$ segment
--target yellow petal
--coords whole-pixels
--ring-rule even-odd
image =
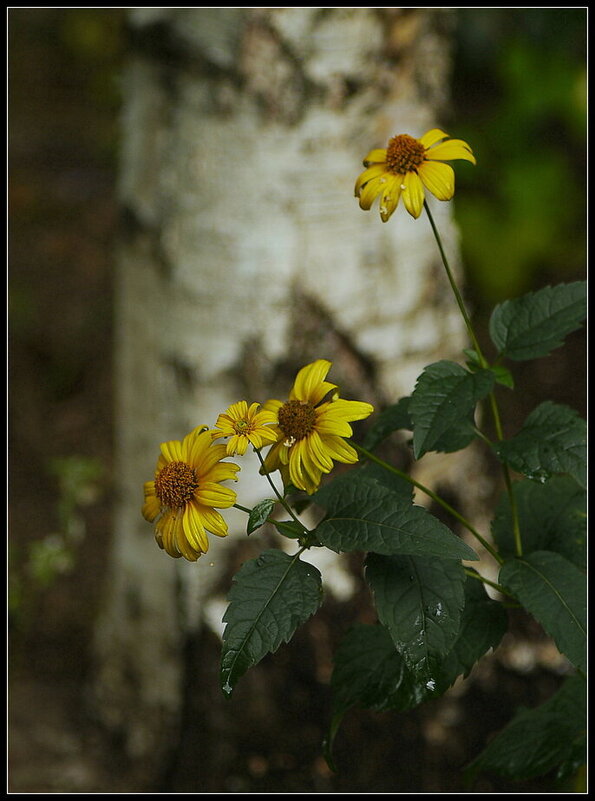
[[[182,461],[181,448],[181,443],[178,441],[169,441],[161,444],[160,448],[163,456],[167,462]]]
[[[387,180],[382,175],[368,181],[362,188],[359,195],[359,207],[364,210],[369,210],[376,197],[383,191]]]
[[[370,151],[363,161],[364,166],[368,167],[369,165],[386,162],[386,158],[387,152],[386,148],[381,148],[379,149],[374,149]]]
[[[234,490],[216,483],[208,482],[200,485],[195,493],[194,497],[199,504],[210,507],[227,508],[231,506],[235,503],[237,496]]]
[[[323,437],[323,443],[325,448],[331,455],[333,459],[345,463],[356,463],[358,460],[358,455],[354,448],[343,439],[339,437],[331,436]]]
[[[427,151],[426,158],[430,160],[448,161],[461,159],[469,161],[475,165],[476,160],[468,144],[461,140],[452,139],[439,144]]]
[[[450,200],[454,196],[455,182],[455,176],[453,168],[447,163],[428,161],[419,167],[419,175],[423,183],[430,192],[437,198],[442,201]]]
[[[386,173],[386,165],[382,164],[375,164],[360,174],[356,181],[354,192],[355,196],[359,196],[360,190],[363,185],[373,178],[381,176]]]
[[[331,412],[334,417],[343,419],[349,421],[353,421],[365,419],[374,412],[374,407],[370,404],[366,402],[354,401],[340,398],[330,403],[329,415]]]
[[[208,531],[217,536],[222,537],[226,536],[228,533],[228,528],[226,522],[220,513],[213,509],[205,508],[201,508],[200,512],[203,524]]]
[[[302,368],[297,375],[292,389],[290,395],[290,399],[295,399],[301,401],[308,402],[314,405],[318,404],[330,390],[336,389],[336,385],[324,380],[332,365],[332,363],[324,359],[320,359]]]
[[[387,222],[390,217],[397,208],[401,193],[401,184],[404,177],[400,175],[389,175],[380,199],[380,215],[383,222]]]
[[[403,200],[408,212],[415,218],[419,217],[423,208],[424,198],[424,194],[423,185],[419,177],[416,173],[410,172],[405,175],[404,182],[405,189],[402,194]]]
[[[184,510],[182,524],[185,535],[191,547],[196,551],[202,553],[206,553],[209,547],[208,539],[201,517],[200,512],[196,505],[189,503]]]
[[[142,508],[142,515],[147,521],[152,522],[158,517],[161,512],[161,504],[156,496],[147,496]]]
[[[434,128],[425,133],[419,140],[422,145],[427,149],[437,142],[442,139],[448,138],[448,134],[438,128]]]

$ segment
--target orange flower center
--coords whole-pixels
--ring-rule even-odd
[[[289,400],[279,409],[278,416],[279,426],[289,441],[290,444],[307,436],[314,427],[316,416],[315,408],[311,403],[297,400]]]
[[[418,140],[407,134],[401,134],[390,139],[387,149],[386,163],[389,171],[395,174],[400,175],[410,172],[416,172],[418,167],[426,160],[426,151],[424,147]]]
[[[161,469],[155,479],[155,492],[162,505],[174,509],[183,507],[193,496],[199,484],[195,470],[185,463],[180,461],[175,461],[167,464]]]

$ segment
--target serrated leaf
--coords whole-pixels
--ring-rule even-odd
[[[321,577],[319,571],[312,565],[302,561],[298,555],[291,556],[277,550],[268,550],[255,559],[245,562],[236,575],[229,596],[230,603],[223,619],[226,624],[224,632],[221,667],[221,685],[225,695],[230,695],[239,678],[251,667],[259,662],[266,654],[275,652],[280,645],[290,639],[299,625],[306,621],[318,608],[322,600]]]
[[[524,554],[540,550],[553,551],[563,556],[581,569],[586,569],[586,492],[570,476],[557,476],[542,484],[525,480],[513,482],[512,486],[517,508]],[[512,518],[508,494],[504,493],[497,507],[492,524],[492,534],[500,554],[505,558],[514,557],[515,551]]]
[[[508,628],[508,617],[502,604],[490,598],[479,579],[468,578],[464,585],[465,593],[465,603],[462,614],[459,634],[453,646],[441,663],[437,672],[436,690],[441,693],[446,691],[459,676],[467,676],[476,662],[490,649],[495,649]]]
[[[430,692],[415,674],[408,670],[403,659],[397,651],[388,631],[381,625],[356,624],[343,638],[334,655],[334,667],[331,679],[332,699],[332,719],[324,746],[325,758],[333,770],[332,748],[335,737],[345,713],[351,708],[356,706],[375,711],[394,709],[402,711],[415,707],[429,696]]]
[[[586,670],[586,575],[558,553],[546,551],[538,551],[521,558],[512,559],[504,563],[499,573],[499,583],[516,597],[522,605],[541,625],[547,634],[552,637],[560,651],[579,669]]]
[[[463,540],[456,536],[441,522],[422,507],[413,505],[400,494],[395,492],[373,480],[360,478],[357,482],[332,482],[312,497],[327,511],[327,517],[317,526],[316,535],[321,543],[337,553],[345,551],[368,551],[388,555],[396,554],[426,556],[435,556],[445,559],[478,560],[477,555]]]
[[[507,726],[493,738],[487,747],[465,770],[472,775],[481,770],[489,771],[514,780],[523,780],[543,775],[568,762],[583,764],[586,758],[585,738],[586,732],[586,682],[581,676],[576,675],[566,679],[554,696],[535,709],[521,709]]]
[[[414,429],[413,444],[415,458],[419,459],[423,454],[431,450],[440,450],[449,452],[466,446],[474,438],[473,423],[473,413],[477,403],[492,390],[495,378],[491,370],[480,370],[469,372],[456,363],[444,360],[427,366],[418,379],[408,407]]]
[[[566,336],[580,327],[586,315],[586,282],[581,281],[544,288],[503,303],[495,307],[490,320],[489,327],[491,339],[502,355],[514,360],[525,360],[546,356],[553,350],[562,345]]]
[[[334,713],[343,712],[349,708],[357,705],[367,709],[378,711],[389,709],[407,710],[421,703],[429,694],[424,684],[409,672],[403,659],[396,649],[388,630],[382,625],[356,624],[343,638],[334,655],[334,668],[331,680]]]
[[[403,657],[408,668],[421,676],[430,689],[435,688],[440,657],[448,653],[459,634],[464,598],[465,575],[461,563],[453,560],[430,559],[408,556],[382,556],[373,553],[368,555],[366,562],[366,579],[373,593],[379,620],[388,630],[398,651]]]
[[[378,444],[395,431],[401,429],[412,430],[412,425],[408,410],[410,399],[408,396],[400,399],[397,403],[383,410],[377,417],[375,422],[367,432],[363,442],[363,447],[369,450],[373,450]]]
[[[499,442],[494,447],[498,456],[515,470],[531,479],[543,482],[555,474],[566,473],[571,474],[582,487],[586,485],[586,423],[576,411],[567,406],[547,401],[535,408],[527,418],[520,431],[513,438]]]
[[[247,525],[247,534],[249,535],[265,523],[275,505],[275,501],[271,499],[264,499],[254,506],[249,515]]]

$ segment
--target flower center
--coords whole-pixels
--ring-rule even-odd
[[[239,420],[233,422],[233,427],[237,435],[245,435],[251,433],[252,429],[251,423],[245,420]]]
[[[180,461],[175,461],[167,464],[161,469],[155,479],[155,492],[162,505],[171,508],[181,508],[193,495],[199,484],[195,470],[185,463]]]
[[[292,444],[308,435],[314,426],[316,418],[315,408],[311,403],[297,400],[289,400],[279,409],[278,416],[279,426],[286,436],[288,441],[286,444]]]
[[[386,163],[389,171],[395,174],[402,175],[409,172],[415,172],[420,165],[425,161],[426,155],[426,151],[424,147],[418,140],[407,134],[393,136],[389,142],[387,149]]]

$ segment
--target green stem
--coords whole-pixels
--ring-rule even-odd
[[[424,205],[447,275],[457,303],[463,317],[469,336],[477,354],[481,368],[488,368],[489,364],[484,356],[475,333],[469,316],[449,265],[441,240],[428,205],[424,200]],[[512,483],[508,466],[503,464],[503,471],[505,484],[510,503],[516,556],[522,556],[522,544],[517,504],[512,488]],[[498,440],[503,440],[503,432],[498,408],[495,396],[493,392],[488,395]]]
[[[308,537],[312,537],[312,533],[295,514],[283,496],[279,492],[271,478],[269,473],[265,466],[264,461],[259,450],[255,449],[255,451],[261,464],[262,470],[274,492],[278,500],[291,517],[304,531]]]
[[[446,510],[466,528],[501,565],[504,561],[490,543],[485,540],[473,526],[470,522],[465,519],[462,515],[442,498],[430,489],[411,477],[411,476],[386,462],[356,443],[351,441],[352,445],[364,456],[382,467],[388,471],[404,479],[421,491],[427,495]]]
[[[449,281],[465,323],[466,327],[475,350],[479,359],[480,365],[485,368],[488,366],[488,362],[483,355],[462,298],[457,286],[442,244],[441,239],[426,201],[423,202],[432,228]]]
[[[512,598],[513,596],[506,590],[500,585],[490,580],[471,569],[465,568],[464,571],[468,576],[479,580],[483,583],[489,585],[500,593]]]

